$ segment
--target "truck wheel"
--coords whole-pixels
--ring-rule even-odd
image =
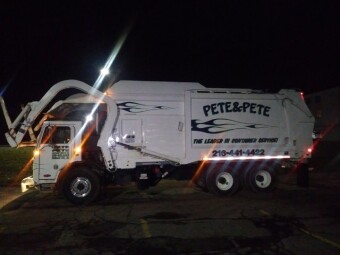
[[[246,177],[246,182],[248,187],[252,190],[256,192],[260,191],[264,192],[268,192],[273,190],[275,188],[276,184],[276,178],[275,171],[272,169],[264,167],[255,167],[251,169],[250,170]]]
[[[71,203],[79,205],[83,204],[87,204],[93,202],[98,196],[100,192],[100,182],[99,178],[96,173],[92,172],[88,169],[79,169],[75,170],[71,169],[65,177],[63,184],[63,191],[64,195]]]
[[[216,195],[222,196],[234,194],[239,188],[240,184],[238,175],[233,171],[230,169],[223,169],[215,168],[211,170],[211,172],[207,174],[207,180],[206,178],[207,187],[208,191]]]

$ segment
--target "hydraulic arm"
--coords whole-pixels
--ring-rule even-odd
[[[59,92],[68,89],[77,89],[90,95],[98,99],[98,103],[103,101],[107,106],[108,111],[106,120],[100,135],[97,146],[100,147],[104,157],[107,168],[112,169],[113,167],[113,157],[108,147],[108,140],[115,125],[118,113],[117,106],[114,100],[98,90],[82,82],[75,80],[67,80],[58,83],[51,87],[41,99],[40,101],[31,102],[26,105],[21,112],[12,123],[9,117],[3,100],[1,97],[1,103],[9,130],[5,135],[8,142],[11,147],[19,147],[27,131],[27,130],[31,128],[33,124],[44,109]]]

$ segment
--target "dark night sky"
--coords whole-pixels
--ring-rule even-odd
[[[340,28],[340,1],[302,1],[296,0],[236,1],[173,1],[103,1],[97,0],[89,4],[85,1],[43,1],[39,4],[35,1],[10,1],[0,7],[0,90],[5,99],[12,116],[19,113],[20,104],[40,99],[49,87],[62,80],[69,79],[77,79],[92,85],[113,48],[123,34],[128,31],[127,38],[110,70],[116,73],[117,79],[142,80],[181,81],[199,82],[208,87],[250,88],[276,90],[280,88],[300,88],[307,92],[338,86],[340,82]],[[1,115],[0,133],[4,133],[4,120]]]

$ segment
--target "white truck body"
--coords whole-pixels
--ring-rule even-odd
[[[62,171],[79,162],[91,161],[91,158],[84,158],[84,154],[75,150],[86,142],[85,126],[93,126],[96,131],[96,144],[100,149],[99,153],[103,163],[96,172],[106,171],[113,174],[118,171],[140,169],[140,179],[149,179],[148,173],[155,171],[146,168],[162,167],[169,165],[185,165],[193,163],[215,163],[230,164],[227,162],[261,162],[286,160],[291,161],[300,161],[311,157],[312,137],[314,119],[298,91],[281,89],[278,93],[266,93],[249,89],[221,89],[207,88],[198,83],[123,81],[117,82],[105,93],[89,91],[86,84],[86,89],[81,89],[83,83],[75,81],[64,81],[63,84],[72,83],[77,88],[88,93],[72,96],[55,104],[48,112],[46,116],[61,112],[67,114],[77,110],[83,114],[82,119],[69,117],[56,120],[45,118],[41,123],[41,132],[38,138],[33,168],[33,180],[35,186],[53,185],[58,182]],[[236,183],[236,176],[233,170],[222,169],[212,176],[205,176],[209,189],[216,193],[228,193],[230,183]],[[45,132],[55,126],[62,133],[67,133],[66,141],[51,142]],[[270,186],[273,176],[269,170],[260,170],[261,178],[252,181],[258,186],[268,179]],[[98,110],[102,105],[106,105],[106,120],[100,121]],[[84,120],[87,114],[95,115],[94,122]],[[14,126],[6,136],[15,139]],[[34,120],[26,119],[26,131]],[[160,176],[166,176],[167,172],[163,171]],[[216,178],[223,179],[220,184]],[[79,181],[79,185],[87,185]],[[87,147],[93,149],[93,145]]]
[[[292,90],[282,90],[278,93],[274,94],[261,93],[256,91],[246,90],[208,89],[197,83],[170,83],[121,81],[114,85],[108,92],[115,100],[120,110],[114,139],[128,145],[140,147],[146,150],[159,153],[180,164],[186,164],[203,160],[233,160],[237,159],[286,158],[298,160],[303,157],[310,157],[308,150],[312,145],[313,117],[297,92]],[[127,149],[122,146],[117,146],[118,156],[116,162],[118,168],[134,168],[136,164],[154,160],[156,159]]]

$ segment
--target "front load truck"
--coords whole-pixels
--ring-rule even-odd
[[[231,89],[207,88],[198,83],[130,81],[119,81],[104,92],[77,80],[66,80],[53,85],[40,100],[28,103],[13,122],[9,118],[3,98],[1,102],[9,129],[5,136],[11,147],[34,145],[33,175],[22,180],[22,188],[33,186],[41,190],[53,189],[61,192],[71,203],[84,204],[94,201],[106,185],[128,183],[134,180],[139,188],[144,189],[156,184],[175,170],[195,169],[192,180],[204,189],[217,195],[231,195],[244,186],[256,191],[271,191],[275,185],[277,167],[284,163],[297,164],[305,162],[311,157],[314,118],[306,105],[300,92],[292,89],[283,89],[275,93],[249,89]],[[58,101],[55,97],[64,91],[67,97]],[[23,141],[28,136],[32,140],[28,143]]]

